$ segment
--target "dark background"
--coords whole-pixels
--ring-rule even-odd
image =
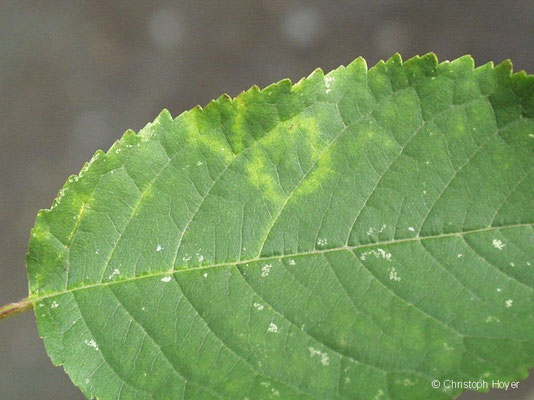
[[[369,67],[399,51],[405,59],[434,50],[441,60],[452,59],[467,53],[472,54],[478,64],[512,58],[516,70],[534,71],[534,2],[514,0],[385,1],[299,1],[279,0],[257,1],[184,1],[180,2],[118,1],[0,1],[0,305],[26,297],[27,289],[24,261],[30,229],[39,208],[47,208],[69,175],[77,172],[98,148],[106,149],[129,128],[138,130],[154,119],[162,108],[168,108],[174,116],[198,104],[203,105],[225,92],[233,96],[255,84],[262,87],[286,77],[296,81],[318,67],[328,71],[361,55],[367,59]],[[82,395],[60,368],[53,367],[38,336],[33,313],[27,313],[0,323],[0,399],[81,399]],[[534,380],[533,376],[516,390],[507,393],[494,391],[489,395],[466,393],[459,399],[534,399]]]

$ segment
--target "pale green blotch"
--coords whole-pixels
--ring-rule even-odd
[[[235,156],[231,148],[225,138],[221,130],[215,130],[203,124],[199,114],[203,111],[199,108],[195,108],[190,111],[183,114],[183,120],[185,123],[187,131],[187,139],[188,143],[199,146],[213,154],[218,158],[222,158],[227,165],[233,160]]]
[[[32,229],[31,234],[32,238],[39,242],[46,242],[51,236],[47,223],[43,219],[42,213],[45,211],[41,210],[38,214],[35,225]]]
[[[316,191],[332,172],[332,144],[326,143],[321,134],[318,122],[313,117],[301,118],[298,122],[297,129],[302,130],[308,141],[312,164],[312,168],[308,175],[305,177],[295,191],[293,198],[294,201],[301,196],[308,195]]]
[[[379,126],[374,123],[370,124],[364,125],[359,125],[357,134],[353,135],[357,143],[357,149],[365,149],[361,151],[368,151],[365,146],[373,146],[377,148],[381,147],[389,149],[394,146],[399,147],[398,143],[392,139],[392,135],[388,132],[384,130]]]
[[[263,138],[259,144],[251,149],[252,156],[246,166],[247,173],[253,185],[262,190],[265,197],[275,203],[283,203],[290,195],[292,200],[300,196],[312,193],[318,189],[332,171],[331,165],[332,161],[330,145],[322,134],[317,119],[310,116],[299,115],[282,123],[274,130]],[[293,182],[293,188],[284,191],[278,178],[285,173],[296,175],[300,170],[296,162],[298,152],[303,164],[307,161],[309,168],[300,182]],[[276,167],[281,173],[277,174]],[[303,155],[308,159],[302,159]]]
[[[38,248],[42,259],[48,260],[54,262],[62,260],[63,256],[64,244],[52,234],[43,214],[46,210],[41,210],[37,216],[36,222],[31,232],[31,244],[34,248]],[[46,285],[46,282],[48,278],[48,270],[39,268],[34,268],[33,273],[33,279],[30,283],[31,287],[29,291],[33,294],[39,294]],[[57,256],[58,252],[61,256]]]
[[[263,196],[275,204],[283,202],[285,196],[283,191],[276,179],[276,173],[274,164],[270,161],[268,159],[265,151],[258,146],[253,146],[251,152],[251,157],[246,163],[246,169],[250,182],[263,193]]]
[[[74,191],[70,186],[65,186],[60,193],[57,199],[56,206],[59,206],[63,201],[64,211],[68,210],[73,213],[72,217],[73,221],[73,227],[67,239],[68,243],[72,238],[73,232],[76,228],[84,214],[89,207],[89,203],[92,199],[92,193],[78,192]],[[67,182],[71,184],[79,179],[77,176],[71,176]],[[69,195],[65,194],[67,190],[69,190]]]
[[[279,125],[272,131],[263,137],[260,142],[256,142],[256,145],[250,147],[251,155],[247,160],[245,168],[250,181],[256,188],[260,189],[265,197],[275,204],[282,203],[286,196],[279,181],[276,169],[282,161],[282,157],[288,157],[288,144],[294,141],[293,135],[289,134],[282,138],[283,134],[288,132],[288,128],[291,124],[290,120]],[[243,114],[239,111],[238,116]]]
[[[235,105],[235,117],[232,124],[232,134],[229,139],[233,147],[237,154],[241,153],[246,147],[244,142],[246,134],[245,124],[246,120],[245,115],[245,105],[244,94],[238,96],[233,100]]]

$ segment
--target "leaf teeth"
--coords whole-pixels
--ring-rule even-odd
[[[364,58],[360,56],[353,61],[347,65],[346,69],[350,69],[354,68],[358,69],[362,68],[364,71],[368,71],[368,66],[367,62]],[[335,73],[335,71],[342,70],[343,68],[344,67],[340,67],[337,69],[329,72],[329,74]]]
[[[467,65],[469,69],[474,69],[475,65],[475,62],[472,56],[468,55],[463,56],[456,59],[451,62],[451,66],[454,67],[457,65]]]

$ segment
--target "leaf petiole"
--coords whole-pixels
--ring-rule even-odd
[[[0,320],[22,313],[29,310],[33,307],[33,303],[27,298],[15,303],[11,303],[4,306],[0,307]]]

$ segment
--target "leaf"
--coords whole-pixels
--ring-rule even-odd
[[[33,231],[27,261],[30,289],[40,332],[53,363],[62,366],[88,398],[257,399],[452,399],[462,389],[432,388],[431,380],[513,381],[525,378],[534,361],[534,156],[534,78],[522,72],[512,75],[510,62],[474,68],[470,56],[439,64],[432,54],[402,62],[398,55],[369,69],[361,58],[324,76],[320,69],[294,85],[287,79],[261,90],[255,87],[233,99],[223,95],[203,108],[197,107],[172,120],[167,110],[137,134],[129,130],[107,153],[98,152],[79,174],[70,178],[50,210],[40,211]]]

